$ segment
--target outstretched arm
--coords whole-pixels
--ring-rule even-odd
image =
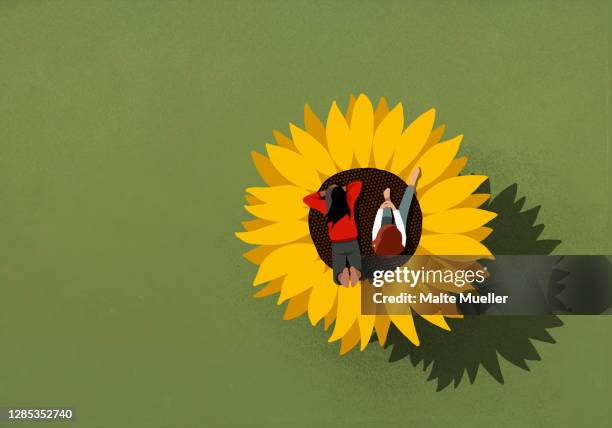
[[[347,201],[349,206],[352,211],[362,189],[362,181],[358,180],[350,183],[346,186]]]
[[[327,209],[325,199],[324,200],[325,191],[321,192],[316,192],[311,194],[304,197],[303,202],[311,208],[316,210],[325,215],[327,213]]]

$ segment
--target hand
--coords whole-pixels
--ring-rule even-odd
[[[391,197],[391,192],[390,188],[386,188],[383,192],[383,196],[385,200],[385,201],[389,201]]]
[[[388,208],[393,209],[391,210],[396,210],[396,208],[394,204],[390,201],[386,201],[381,204],[381,209]]]

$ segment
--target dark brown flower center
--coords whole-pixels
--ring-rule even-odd
[[[358,239],[362,255],[373,255],[371,234],[376,212],[384,200],[383,195],[384,189],[391,188],[391,200],[398,208],[407,185],[401,178],[390,172],[373,168],[359,168],[345,171],[335,174],[324,182],[319,190],[322,190],[333,184],[342,186],[356,180],[361,180],[364,184],[355,208],[355,218],[359,233]],[[309,215],[309,227],[311,236],[320,257],[327,265],[331,267],[331,243],[329,239],[327,227],[324,216],[315,210],[311,209]],[[407,228],[407,244],[404,254],[412,254],[417,247],[420,239],[422,227],[422,213],[416,197],[412,199]]]

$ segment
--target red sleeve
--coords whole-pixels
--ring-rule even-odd
[[[347,200],[349,207],[352,213],[355,204],[360,194],[362,187],[362,181],[359,180],[352,182],[347,185]]]
[[[320,197],[319,191],[311,194],[304,197],[303,202],[310,207],[318,211],[323,214],[326,214],[327,209],[325,200]]]

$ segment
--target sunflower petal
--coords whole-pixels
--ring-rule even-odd
[[[400,143],[402,136],[402,132],[404,124],[403,107],[400,102],[382,121],[376,129],[373,142],[373,150],[374,164],[376,168],[383,169],[386,167],[393,154]]]
[[[315,169],[304,157],[297,153],[287,149],[269,144],[266,145],[270,160],[278,172],[291,182],[301,187],[315,191],[320,185],[320,179]]]
[[[279,185],[288,183],[288,180],[279,173],[267,157],[257,152],[253,151],[251,154],[253,162],[259,174],[265,183],[271,186]]]
[[[328,117],[326,131],[326,136],[330,153],[336,164],[343,170],[349,169],[351,165],[353,155],[350,137],[350,129],[344,117],[337,106],[335,101],[330,110]]]
[[[260,200],[265,203],[274,203],[278,204],[283,203],[288,200],[292,202],[298,201],[302,202],[303,198],[309,193],[298,186],[292,185],[278,185],[280,186],[262,187],[250,187],[246,189],[246,191]]]
[[[473,194],[469,196],[462,202],[456,205],[456,207],[469,208],[477,208],[490,199],[491,195],[483,193]]]
[[[309,296],[310,296],[310,289],[291,299],[290,299],[283,317],[284,320],[290,320],[298,317],[305,313],[307,309]]]
[[[402,172],[416,157],[421,151],[427,142],[432,130],[435,118],[435,109],[430,109],[415,119],[402,134],[401,140],[394,155],[391,165],[391,172],[398,174]]]
[[[467,157],[458,157],[460,158],[453,159],[447,168],[436,178],[432,181],[426,185],[421,186],[420,184],[417,184],[417,190],[424,193],[431,187],[441,182],[454,177],[458,176],[465,167],[467,163]]]
[[[325,128],[318,116],[314,113],[307,103],[304,107],[304,125],[307,132],[323,145],[326,146],[326,141]]]
[[[285,206],[273,204],[261,204],[259,205],[245,205],[244,208],[251,214],[256,217],[273,221],[285,221],[302,219],[308,215],[309,210],[304,204],[296,205],[286,204]]]
[[[303,263],[314,262],[318,257],[316,249],[312,244],[300,243],[296,243],[278,247],[267,255],[260,265],[256,276],[252,285],[257,285],[277,278],[285,275],[292,270],[304,270],[295,268]]]
[[[254,220],[250,220],[241,222],[241,224],[246,231],[251,231],[263,228],[272,224],[274,223],[267,220],[261,219],[252,219]]]
[[[381,347],[385,345],[390,324],[390,320],[388,315],[377,315],[375,321],[375,328],[378,340]]]
[[[325,315],[324,320],[324,331],[327,331],[333,322],[335,321],[337,313],[338,302],[337,293],[336,294],[332,307],[329,312]]]
[[[277,221],[301,219],[308,214],[308,207],[303,203],[303,199],[309,192],[297,186],[291,185],[279,185],[281,186],[263,187],[254,187],[248,188],[245,190],[258,200],[260,200],[260,204],[245,207],[246,210],[257,217],[268,220]]]
[[[480,242],[481,242],[489,236],[493,231],[493,229],[489,227],[481,227],[472,231],[465,233],[465,235],[470,237]]]
[[[290,131],[296,147],[299,152],[303,155],[305,159],[319,171],[328,176],[335,174],[337,170],[327,150],[311,135],[297,126],[290,124]]]
[[[347,123],[350,123],[352,116],[356,100],[356,98],[353,94],[349,94],[349,98],[348,102],[347,109],[345,116]]]
[[[363,351],[366,347],[371,339],[372,333],[374,327],[376,315],[359,315],[358,320],[360,335],[360,350]]]
[[[385,97],[381,97],[377,106],[374,112],[374,129],[376,129],[389,112],[389,107],[387,101]]]
[[[289,138],[279,131],[274,129],[272,132],[274,138],[278,146],[286,148],[288,149],[292,149],[295,147],[294,146],[293,142]]]
[[[249,204],[254,205],[260,204],[263,202],[254,196],[247,194],[245,194],[245,199]]]
[[[451,330],[447,323],[446,323],[445,319],[443,315],[421,315],[421,317],[430,323],[445,330],[449,331]]]
[[[442,124],[435,128],[431,133],[424,147],[424,150],[427,150],[433,146],[439,143],[442,137],[446,127],[444,124]]]
[[[337,340],[344,336],[356,320],[360,310],[360,285],[349,287],[344,287],[340,286],[338,290],[338,304],[335,327],[329,341],[332,342]]]
[[[464,235],[456,234],[423,234],[420,239],[419,246],[425,249],[428,253],[437,255],[474,256],[483,256],[481,257],[491,256],[490,252],[483,244],[472,238]]]
[[[438,183],[430,188],[419,198],[419,203],[423,214],[440,212],[453,207],[466,200],[488,177],[481,175],[468,175],[466,176],[459,176],[447,179]]]
[[[424,216],[422,224],[424,230],[437,233],[464,233],[479,228],[497,216],[494,212],[473,208],[457,208]]]
[[[389,318],[402,334],[415,345],[418,346],[420,345],[420,341],[417,334],[414,322],[412,315],[401,315],[389,314]]]
[[[416,162],[420,157],[421,154],[427,152],[430,148],[439,143],[443,133],[445,129],[445,125],[440,125],[432,131],[425,144],[420,151],[402,172],[397,174],[401,177],[405,177],[407,181],[408,176],[413,170]]]
[[[373,112],[373,107],[368,97],[362,94],[356,100],[351,120],[350,121],[351,139],[355,156],[359,166],[364,167],[368,167],[372,148],[372,142],[374,125]]]
[[[258,298],[266,297],[280,292],[282,287],[283,279],[281,278],[277,278],[269,283],[258,291],[254,296]]]
[[[295,241],[309,234],[308,222],[301,220],[296,221],[282,222],[272,224],[255,230],[243,232],[237,232],[235,235],[245,243],[257,245],[279,245]]]
[[[309,263],[302,261],[299,269],[291,271],[285,276],[282,287],[281,293],[279,297],[278,304],[280,304],[289,299],[307,290],[311,289],[325,266],[323,262],[319,260],[316,260]],[[307,275],[304,274],[306,271]]]
[[[424,153],[423,155],[415,164],[421,168],[421,176],[418,183],[417,188],[422,188],[436,179],[446,170],[453,160],[459,148],[462,139],[462,135],[458,136],[445,142],[437,144]]]
[[[344,355],[356,346],[360,339],[360,330],[359,326],[356,321],[348,331],[342,338],[340,348],[340,355]]]
[[[246,252],[243,255],[247,260],[256,265],[260,265],[267,256],[278,247],[274,246],[258,246],[253,249]]]
[[[338,286],[333,282],[332,275],[333,275],[330,269],[325,269],[322,275],[314,285],[309,303],[308,312],[309,320],[314,327],[333,307],[338,291]]]

